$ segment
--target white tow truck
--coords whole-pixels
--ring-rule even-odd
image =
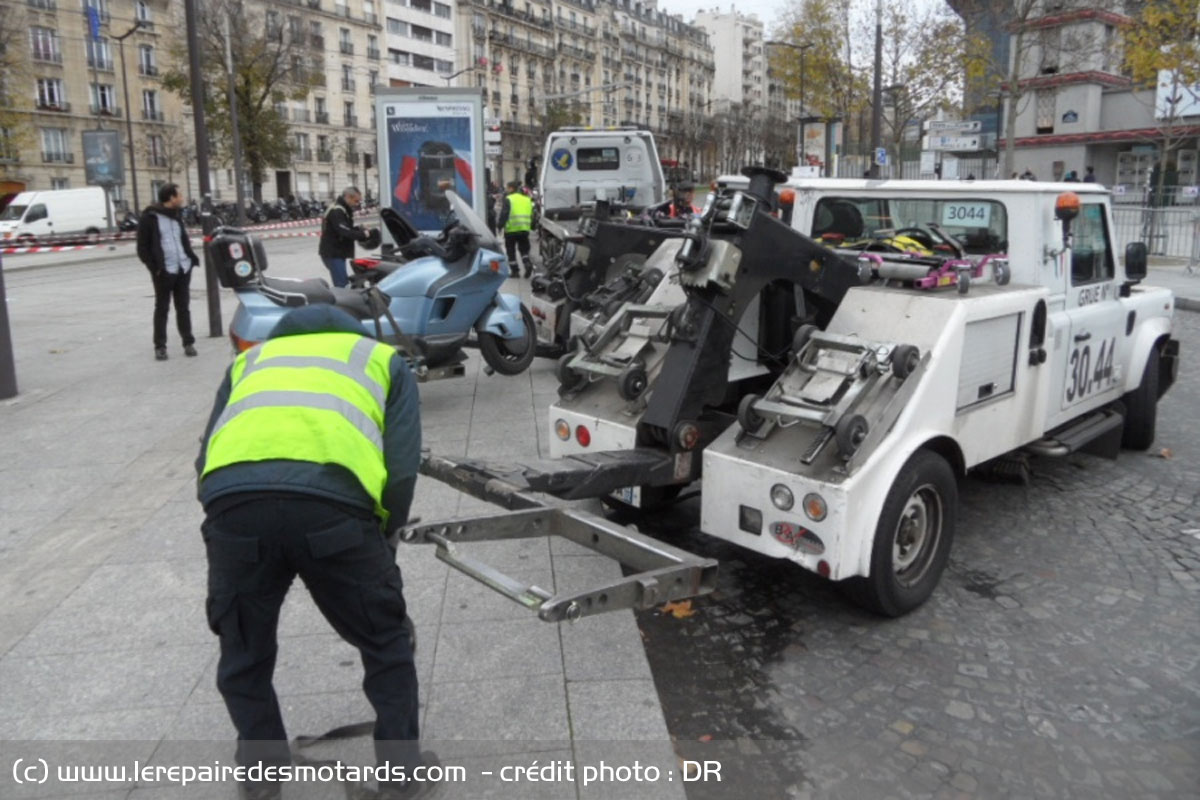
[[[560,365],[561,398],[548,412],[551,448],[559,470],[444,464],[437,474],[488,489],[478,495],[530,497],[529,489],[571,498],[613,493],[630,503],[701,480],[701,530],[848,585],[856,600],[884,615],[898,616],[922,604],[934,590],[947,561],[957,520],[957,479],[983,463],[1021,450],[1051,457],[1081,450],[1115,458],[1121,446],[1143,450],[1153,443],[1157,401],[1175,380],[1179,344],[1170,336],[1174,300],[1169,290],[1145,286],[1146,247],[1133,242],[1118,254],[1107,191],[1092,184],[791,179],[759,168],[728,182],[722,198],[711,198],[683,244],[649,259],[674,259],[677,268],[645,305],[626,307]],[[711,565],[691,563],[697,593],[712,585]]]

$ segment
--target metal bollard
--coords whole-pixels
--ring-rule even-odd
[[[0,399],[11,398],[17,394],[17,386],[12,344],[12,340],[7,311],[7,297],[3,277],[2,257],[0,257]]]

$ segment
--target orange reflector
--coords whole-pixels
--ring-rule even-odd
[[[780,203],[786,206],[795,204],[795,191],[791,188],[780,191],[779,196]]]
[[[490,260],[489,265],[491,271],[495,272],[499,272],[501,263],[499,260]]]
[[[582,425],[578,425],[575,430],[575,436],[578,443],[583,447],[589,447],[591,439],[590,433],[586,427]]]
[[[1081,202],[1079,196],[1073,192],[1063,192],[1056,198],[1055,209],[1055,218],[1061,220],[1071,220],[1078,214],[1081,206]]]
[[[239,338],[231,329],[229,334],[234,350],[238,353],[242,353],[255,346],[257,343]]]
[[[803,504],[806,515],[811,519],[815,521],[821,521],[827,516],[827,507],[825,501],[818,495],[814,493],[808,493],[803,500]]]
[[[831,574],[831,568],[827,561],[821,559],[818,563],[817,568],[818,574],[822,577],[829,578]]]
[[[563,441],[569,440],[571,435],[571,429],[569,424],[563,419],[558,419],[555,424],[555,432],[559,439]]]

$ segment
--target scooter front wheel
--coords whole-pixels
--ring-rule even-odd
[[[536,336],[534,320],[529,310],[522,303],[521,312],[525,330],[524,336],[518,339],[505,339],[487,332],[480,332],[479,337],[480,351],[486,363],[497,372],[504,375],[515,375],[527,370],[536,354]]]

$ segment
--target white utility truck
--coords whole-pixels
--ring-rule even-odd
[[[1171,336],[1173,297],[1167,289],[1145,286],[1146,247],[1133,242],[1118,252],[1106,189],[1093,184],[792,179],[757,167],[711,197],[677,253],[657,252],[650,261],[673,258],[677,267],[643,306],[628,305],[559,365],[560,399],[548,412],[551,452],[559,468],[510,468],[444,462],[432,473],[515,508],[529,501],[528,489],[573,498],[613,494],[633,504],[701,479],[701,528],[705,533],[796,564],[851,588],[856,601],[894,617],[916,608],[933,593],[948,558],[956,524],[959,477],[983,463],[1022,451],[1052,457],[1082,450],[1114,458],[1122,447],[1145,450],[1153,443],[1157,401],[1175,380],[1179,345]],[[707,564],[690,564],[699,592],[712,585]]]
[[[542,219],[574,219],[599,199],[640,209],[664,202],[666,186],[653,133],[630,126],[612,128],[566,127],[550,133],[545,143],[539,186]]]

